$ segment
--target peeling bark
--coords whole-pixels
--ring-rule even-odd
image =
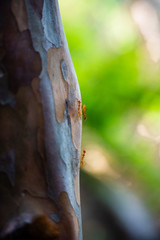
[[[81,219],[79,189],[79,176],[82,122],[78,115],[77,99],[81,99],[79,87],[77,79],[68,48],[61,21],[57,0],[7,0],[1,2],[0,15],[0,212],[1,216],[0,221],[0,239],[7,239],[12,235],[13,239],[60,239],[82,240]]]

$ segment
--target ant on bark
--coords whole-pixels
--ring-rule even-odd
[[[84,120],[88,119],[87,118],[87,116],[85,110],[86,112],[87,108],[85,104],[82,105],[81,101],[77,99],[78,107],[78,117],[81,118],[83,114]]]
[[[84,118],[85,121],[87,118],[86,112],[85,112],[87,109],[86,105],[84,103],[82,106],[82,114]]]
[[[77,99],[78,107],[78,117],[81,118],[82,114],[82,110],[81,101]]]
[[[86,161],[85,163],[84,158],[86,153],[86,149],[85,151],[84,149],[81,157],[81,162],[80,163],[81,167],[84,167],[86,165]]]

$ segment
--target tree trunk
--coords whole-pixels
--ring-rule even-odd
[[[12,235],[12,239],[61,239],[78,240],[82,239],[80,203],[79,194],[79,175],[81,140],[81,118],[78,113],[78,101],[81,101],[79,86],[69,52],[60,17],[57,0],[3,0],[0,4],[0,217],[0,239],[8,239]]]

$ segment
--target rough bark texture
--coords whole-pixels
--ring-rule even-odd
[[[0,4],[0,217],[0,239],[6,239],[10,234],[17,239],[33,239],[30,237],[41,239],[63,239],[78,240],[82,239],[81,224],[80,202],[79,197],[79,173],[81,141],[81,120],[78,116],[77,100],[81,100],[79,86],[69,52],[60,18],[57,0],[3,0]]]

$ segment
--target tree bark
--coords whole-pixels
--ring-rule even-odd
[[[72,62],[61,22],[57,0],[3,0],[0,4],[0,217],[0,239],[6,239],[12,235],[13,239],[63,239],[78,240],[82,239],[81,220],[79,189],[79,174],[81,141],[81,130],[82,124],[81,119],[78,115],[78,106],[77,101],[81,101],[79,86]]]

